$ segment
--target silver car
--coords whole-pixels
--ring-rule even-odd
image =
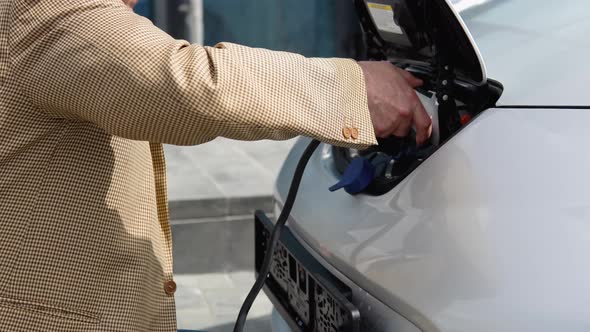
[[[275,331],[518,332],[590,331],[590,129],[590,36],[590,0],[355,0],[365,34],[368,58],[386,59],[426,80],[419,92],[435,123],[433,139],[426,147],[412,146],[411,138],[382,140],[380,146],[362,152],[322,144],[309,162],[286,230],[282,237],[265,290],[276,306],[272,324]],[[301,139],[287,158],[276,184],[276,210],[282,208],[296,165],[309,140]],[[273,224],[260,212],[257,217],[257,258],[264,252],[264,240]],[[355,165],[369,166],[373,175],[369,182],[361,179]]]

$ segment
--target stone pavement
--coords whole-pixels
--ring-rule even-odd
[[[175,268],[175,277],[178,287],[176,299],[179,328],[215,332],[231,332],[242,303],[254,282],[253,259],[253,223],[251,219],[244,220],[201,222],[187,221],[173,225]],[[249,332],[270,332],[269,317],[273,306],[262,292],[252,307],[245,330]]]
[[[168,174],[168,186],[171,214],[171,219],[217,218],[230,215],[249,214],[249,207],[264,204],[268,204],[279,169],[295,140],[283,141],[268,141],[244,142],[220,138],[211,142],[192,147],[165,146]]]
[[[170,202],[174,248],[175,279],[178,285],[176,296],[179,328],[217,332],[231,332],[241,304],[254,281],[253,262],[253,230],[252,211],[257,208],[271,209],[273,185],[281,164],[295,141],[275,142],[271,141],[241,142],[221,138],[203,145],[192,147],[165,146],[168,170],[168,187]],[[246,328],[250,332],[270,332],[270,314],[272,306],[267,297],[261,294],[251,310]]]

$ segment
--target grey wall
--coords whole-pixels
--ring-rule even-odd
[[[355,43],[358,39],[358,25],[351,0],[204,0],[204,8],[205,44],[212,45],[221,41],[234,42],[250,46],[297,52],[309,56],[354,56],[356,47]]]
[[[233,42],[255,47],[259,47],[296,52],[308,56],[336,56],[356,58],[360,40],[360,31],[351,0],[141,0],[137,8],[137,12],[153,19],[155,23],[176,38],[186,39],[192,42],[202,42],[207,45],[213,45],[221,41]],[[201,22],[192,22],[200,19],[203,14],[204,36],[202,36]],[[201,13],[201,1],[203,6],[203,13]]]

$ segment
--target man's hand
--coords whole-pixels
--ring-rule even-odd
[[[128,6],[133,9],[138,2],[138,0],[123,0],[124,3]]]
[[[400,137],[406,137],[414,124],[416,130],[416,140],[419,145],[424,143],[430,138],[432,130],[432,120],[421,103],[414,89],[422,85],[422,81],[406,71],[398,68],[388,62],[359,62],[365,76],[368,98],[368,105],[376,135],[382,139],[392,135]]]

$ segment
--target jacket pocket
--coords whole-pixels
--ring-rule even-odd
[[[100,315],[93,313],[76,310],[62,308],[44,304],[27,301],[8,298],[4,297],[0,297],[0,307],[7,307],[18,310],[33,312],[60,318],[67,320],[87,323],[92,324],[100,324]]]

